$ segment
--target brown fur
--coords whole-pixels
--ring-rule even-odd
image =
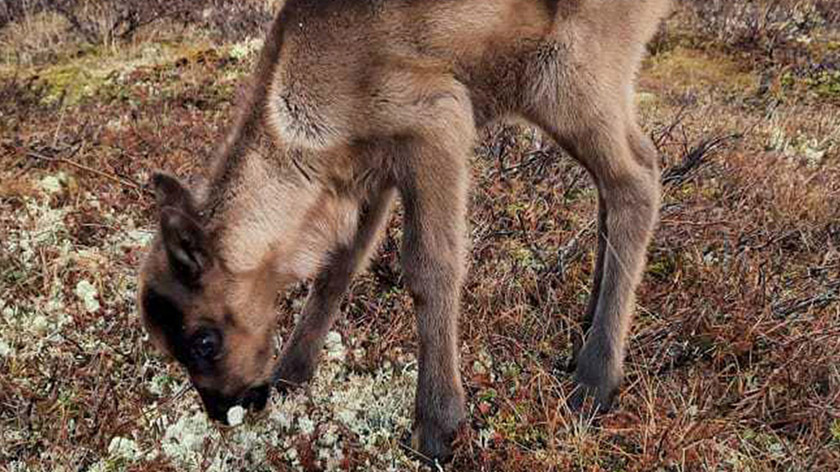
[[[582,387],[575,403],[591,393],[600,407],[608,407],[621,379],[624,350],[634,299],[659,204],[659,175],[657,154],[636,123],[632,87],[645,45],[668,8],[668,0],[290,0],[283,5],[267,37],[249,95],[215,165],[213,178],[196,199],[168,176],[155,177],[161,212],[161,234],[142,270],[140,297],[147,325],[159,345],[173,353],[203,326],[219,330],[224,344],[211,374],[189,372],[204,397],[240,401],[251,388],[277,379],[284,385],[302,383],[312,376],[321,346],[353,275],[363,268],[396,193],[406,207],[402,256],[407,285],[415,299],[420,345],[414,445],[430,458],[447,458],[453,434],[466,415],[459,371],[457,321],[464,268],[468,160],[478,128],[498,119],[519,118],[538,125],[589,170],[599,191],[599,245],[592,296],[587,315],[592,325],[577,357],[576,377]],[[269,346],[274,322],[274,293],[295,280],[315,280],[300,322],[275,367]],[[147,313],[149,293],[166,296],[184,320],[161,329],[167,318]]]

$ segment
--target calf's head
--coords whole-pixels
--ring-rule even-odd
[[[237,405],[262,409],[266,404],[275,355],[272,337],[274,297],[267,274],[234,274],[226,270],[224,260],[218,256],[212,232],[203,226],[192,195],[176,178],[163,174],[157,174],[152,178],[159,214],[159,231],[142,266],[138,293],[141,318],[154,344],[185,367],[211,418],[225,422],[228,408]]]

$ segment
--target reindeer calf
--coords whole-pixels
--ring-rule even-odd
[[[582,396],[591,394],[599,407],[608,408],[621,380],[624,349],[634,301],[659,203],[659,175],[656,151],[636,123],[633,101],[634,79],[647,43],[667,9],[668,0],[288,0],[280,9],[265,42],[249,94],[218,156],[208,185],[193,194],[170,175],[153,176],[161,227],[140,275],[139,303],[144,323],[157,345],[185,365],[210,417],[222,420],[231,405],[264,407],[272,384],[295,385],[311,379],[326,335],[353,275],[363,268],[397,194],[405,207],[402,267],[416,307],[420,346],[413,445],[428,458],[448,459],[454,432],[465,418],[464,393],[459,372],[457,322],[464,267],[469,158],[478,128],[507,117],[525,119],[544,130],[589,171],[599,191],[597,262],[587,317],[591,326],[576,355],[576,377]],[[276,362],[272,341],[275,296],[284,287],[303,278],[314,281],[301,319]]]

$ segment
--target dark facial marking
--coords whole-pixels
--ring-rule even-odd
[[[164,341],[177,360],[182,363],[186,363],[186,356],[184,351],[185,343],[183,328],[184,317],[183,314],[171,300],[152,289],[147,289],[143,296],[142,302],[144,311],[150,323],[155,327],[161,330],[164,337]]]

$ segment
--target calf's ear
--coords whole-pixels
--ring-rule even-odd
[[[191,286],[198,282],[209,261],[209,253],[206,246],[206,239],[204,231],[198,221],[198,217],[195,211],[193,197],[187,188],[175,177],[161,173],[155,173],[152,178],[152,187],[156,196],[162,240],[172,267],[181,281]]]
[[[155,196],[158,209],[161,210],[166,207],[174,207],[186,213],[191,214],[195,212],[193,198],[189,190],[174,176],[161,172],[155,172],[150,179],[150,183]]]

